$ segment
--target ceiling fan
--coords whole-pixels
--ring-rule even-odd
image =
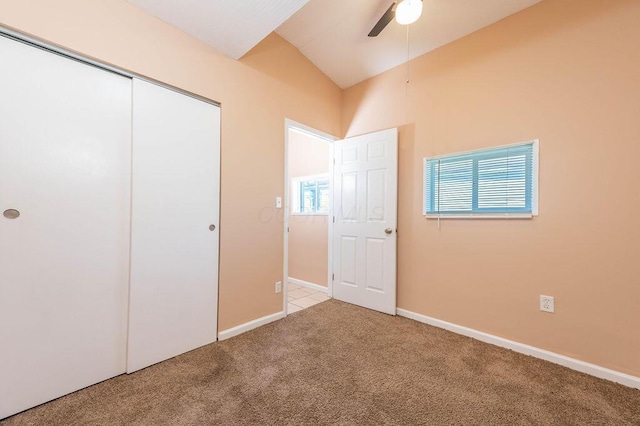
[[[368,35],[370,37],[377,37],[383,29],[395,18],[399,24],[406,25],[413,23],[421,16],[423,5],[422,0],[401,0],[399,3],[393,2],[372,29]]]

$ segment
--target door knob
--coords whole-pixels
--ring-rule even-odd
[[[386,234],[392,234],[393,230],[390,228],[386,228],[385,231]]]
[[[216,228],[217,227],[213,224],[212,223],[209,227],[210,232],[211,231],[214,231]]]
[[[8,209],[3,212],[3,216],[9,219],[15,219],[19,217],[20,216],[20,212],[18,210],[14,209]]]

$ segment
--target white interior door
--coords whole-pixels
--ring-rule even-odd
[[[0,36],[0,229],[0,419],[125,372],[126,363],[130,190],[131,90],[130,79]]]
[[[335,147],[334,190],[334,212],[335,218],[333,248],[334,269],[333,298],[394,315],[396,310],[397,168],[397,128],[337,141]]]
[[[215,341],[217,336],[219,188],[220,112],[219,107],[150,83],[134,79],[133,102],[133,149],[131,275],[128,360],[127,371],[131,372]]]

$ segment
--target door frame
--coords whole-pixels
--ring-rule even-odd
[[[206,97],[152,78],[96,59],[93,59],[81,53],[77,53],[59,46],[37,37],[28,35],[0,24],[0,37],[4,37],[15,40],[66,58],[80,62],[133,79],[134,78],[145,81],[196,99],[221,107],[222,103]]]
[[[334,144],[339,138],[313,128],[290,119],[285,118],[284,175],[284,186],[285,190],[283,207],[284,211],[283,218],[284,216],[283,236],[284,240],[283,275],[282,287],[283,301],[283,312],[286,317],[288,314],[288,284],[289,261],[288,257],[289,253],[289,226],[291,213],[290,210],[291,203],[290,196],[290,182],[288,178],[289,168],[289,132],[292,130],[305,133],[327,142],[329,146],[329,184],[330,200],[329,210],[327,218],[328,228],[328,250],[327,279],[327,295],[332,298],[333,290],[332,278],[333,274],[333,215],[333,190]]]
[[[223,112],[222,103],[213,99],[169,84],[130,70],[125,69],[115,65],[109,64],[98,59],[91,58],[83,53],[78,53],[67,49],[36,36],[28,35],[22,32],[0,24],[0,37],[22,43],[26,45],[34,47],[70,60],[79,62],[109,72],[131,79],[137,79],[189,97],[219,107],[222,121]],[[221,213],[222,211],[221,196],[221,191],[222,177],[220,167],[219,169],[219,192],[218,196],[219,210],[219,219],[218,230],[222,223]],[[221,238],[218,239],[218,257],[217,261],[218,265],[217,288],[215,291],[219,293],[220,271]],[[217,310],[217,315],[219,315],[220,309],[220,300],[218,295]],[[222,135],[220,135],[220,160],[222,157],[221,149],[222,143]],[[216,340],[218,340],[220,330],[216,330]],[[130,288],[130,282],[127,280],[127,287]],[[219,326],[219,317],[216,324]],[[127,318],[127,327],[129,327],[129,323]]]

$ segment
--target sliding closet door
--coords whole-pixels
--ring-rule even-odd
[[[126,364],[130,192],[131,80],[0,36],[0,229],[0,419],[124,372]]]
[[[133,168],[131,285],[129,346],[127,371],[131,372],[215,341],[217,329],[219,182],[220,116],[219,107],[147,82],[134,79],[133,104]]]

